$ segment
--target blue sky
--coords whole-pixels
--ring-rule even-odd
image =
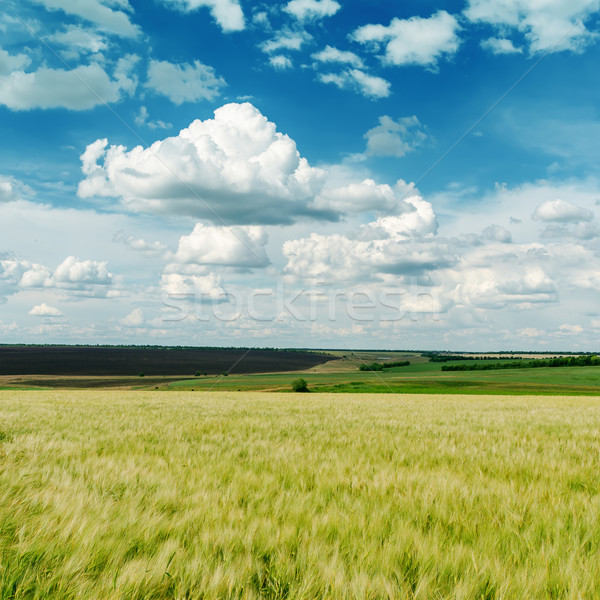
[[[469,0],[443,3],[342,0],[288,0],[266,3],[237,0],[5,0],[0,18],[0,342],[129,343],[319,347],[595,350],[600,326],[600,230],[597,219],[600,190],[597,174],[600,92],[597,73],[600,2],[580,0]]]

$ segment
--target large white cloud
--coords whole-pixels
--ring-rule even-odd
[[[47,10],[62,11],[68,14],[77,16],[84,20],[94,23],[99,30],[125,37],[137,37],[141,32],[140,28],[132,23],[127,12],[133,12],[128,0],[121,0],[116,3],[109,0],[32,0],[44,6]],[[122,10],[112,9],[115,5]]]
[[[360,27],[352,34],[353,40],[369,45],[374,49],[378,49],[380,43],[385,43],[384,61],[393,65],[420,65],[434,68],[443,56],[449,57],[456,53],[460,43],[457,33],[460,27],[456,18],[445,11],[439,11],[429,18],[414,17],[407,19],[393,18],[389,26],[377,24],[371,24]]]
[[[283,246],[283,252],[287,259],[286,273],[294,278],[330,281],[366,281],[378,278],[382,274],[414,275],[446,266],[454,260],[443,243],[432,244],[427,240],[437,231],[437,221],[430,203],[415,194],[404,200],[398,214],[384,216],[362,227],[353,235],[327,235],[313,234],[309,237],[285,242]],[[385,190],[372,186],[372,194],[385,194]]]
[[[225,32],[238,31],[245,29],[245,20],[243,11],[238,0],[161,0],[164,4],[173,6],[181,10],[188,11],[192,11],[202,7],[208,7],[213,17]]]
[[[220,95],[220,91],[226,84],[223,78],[217,76],[213,68],[204,64],[197,60],[193,64],[176,64],[165,61],[151,60],[148,69],[148,81],[146,85],[156,93],[167,97],[178,106],[184,102],[196,102],[200,100],[213,100]]]
[[[162,214],[177,214],[212,220],[218,224],[251,224],[290,223],[299,215],[333,218],[333,214],[315,206],[314,199],[322,189],[325,171],[311,167],[300,155],[293,140],[276,130],[276,126],[249,103],[226,105],[216,110],[214,119],[196,120],[177,136],[158,141],[147,148],[137,147],[129,151],[122,146],[108,146],[107,140],[98,140],[88,146],[82,157],[85,179],[80,183],[78,192],[81,197],[104,196],[121,198],[124,205],[131,210]]]
[[[123,92],[131,92],[135,87],[135,81],[128,77],[125,61],[121,61],[117,68],[114,79],[110,77],[101,65],[97,63],[76,67],[70,71],[63,69],[55,69],[44,67],[29,73],[19,70],[0,76],[0,103],[14,110],[65,108],[75,110],[85,110],[104,103],[112,103],[121,99]]]
[[[285,11],[291,14],[300,20],[316,19],[325,17],[332,16],[342,7],[336,0],[290,0],[284,8]]]
[[[600,10],[600,2],[595,0],[470,0],[464,14],[472,21],[488,23],[496,27],[502,32],[513,28],[525,34],[532,52],[571,50],[579,50],[599,34],[587,29],[584,23],[586,19]]]

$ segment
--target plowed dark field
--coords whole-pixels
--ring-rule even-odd
[[[135,376],[142,372],[146,375],[193,375],[197,372],[215,374],[224,372],[241,374],[246,373],[293,371],[306,369],[336,358],[330,355],[308,352],[256,349],[184,348],[100,347],[70,346],[0,346],[0,375],[54,375],[77,376],[87,375],[108,376]]]

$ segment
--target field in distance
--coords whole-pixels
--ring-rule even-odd
[[[290,392],[293,379],[303,377],[311,391],[338,393],[384,393],[487,394],[600,395],[600,366],[464,371],[443,371],[442,367],[464,364],[464,360],[432,363],[426,353],[393,351],[341,350],[317,351],[253,350],[244,356],[245,349],[196,349],[195,353],[188,349],[161,349],[148,351],[152,357],[161,359],[140,378],[132,360],[119,368],[132,375],[101,375],[102,369],[95,375],[68,375],[52,374],[51,361],[42,375],[37,374],[0,376],[0,389],[65,388],[116,388],[127,389],[207,391],[255,391]],[[500,364],[513,361],[513,356],[518,356],[523,364],[532,358],[539,359],[558,355],[532,354],[502,355],[485,354],[465,364]],[[410,364],[375,372],[361,371],[360,367],[375,362],[384,364],[406,362]],[[86,372],[93,373],[93,362],[85,356]],[[141,364],[139,348],[130,356],[138,355],[136,365]],[[109,350],[113,360],[122,351]],[[206,369],[194,370],[193,365],[205,364]],[[184,356],[189,363],[177,363]],[[0,350],[0,367],[2,363],[2,354]]]
[[[600,587],[600,473],[598,469],[600,418],[600,398],[302,394],[110,392],[96,391],[0,392],[0,598],[82,600],[193,598],[215,599],[302,598],[523,599],[596,598]]]
[[[291,391],[290,382],[299,375],[306,380],[311,391],[333,393],[390,393],[399,394],[422,393],[445,394],[490,394],[587,395],[600,395],[600,366],[576,367],[565,367],[452,372],[442,371],[442,367],[465,363],[466,361],[432,362],[420,353],[409,352],[335,351],[338,360],[317,365],[299,374],[277,373],[222,376],[205,378],[201,377],[173,382],[155,387],[171,390]],[[378,361],[383,363],[407,361],[411,364],[376,372],[362,371],[358,367]],[[482,358],[477,364],[512,362],[511,358],[488,360]],[[524,359],[533,356],[537,359],[558,355],[538,355],[522,355]]]

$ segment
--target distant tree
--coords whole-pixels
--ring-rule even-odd
[[[139,375],[139,377],[144,377],[145,375],[145,373],[144,372],[140,372]]]
[[[201,372],[200,371],[196,371],[195,374],[196,378],[197,377],[201,376]]]
[[[293,381],[292,382],[292,388],[294,392],[309,392],[308,386],[306,380],[302,378],[299,378]]]
[[[228,372],[227,371],[223,371],[222,375],[224,376],[228,376]]]

